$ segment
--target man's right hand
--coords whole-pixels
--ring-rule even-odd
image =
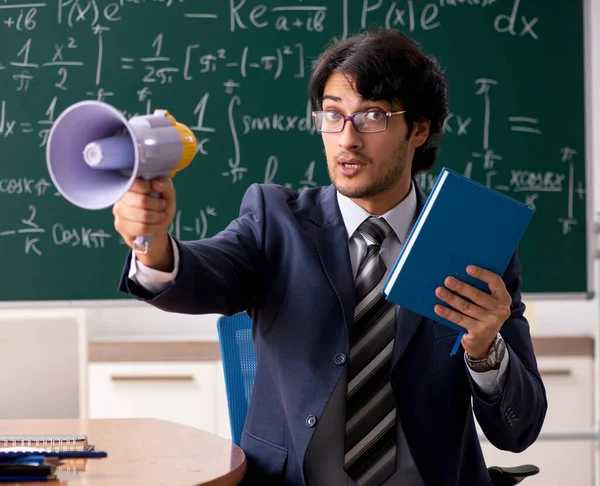
[[[148,267],[167,272],[172,272],[174,264],[171,241],[167,230],[173,219],[176,211],[176,198],[175,191],[171,179],[162,178],[151,181],[136,179],[129,190],[113,207],[114,223],[115,228],[129,247],[135,251],[140,249],[134,245],[134,241],[137,236],[153,236],[154,240],[147,253],[136,252],[137,258]],[[155,191],[162,196],[158,198],[151,195],[151,191]]]

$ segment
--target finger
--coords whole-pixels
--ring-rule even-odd
[[[135,222],[117,218],[115,221],[115,228],[120,235],[127,241],[131,241],[138,236],[154,236],[164,232],[165,230],[162,224],[158,224]]]
[[[160,194],[162,198],[169,201],[175,199],[175,191],[174,186],[171,179],[165,178],[159,178],[161,179],[156,179],[152,181],[152,189]]]
[[[129,189],[129,191],[137,193],[146,194],[151,194],[152,188],[151,181],[145,180],[140,178],[136,178]]]
[[[461,313],[437,303],[434,307],[434,312],[438,315],[456,324],[465,328],[469,331],[475,330],[479,323],[473,319]]]
[[[131,207],[126,211],[121,212],[118,216],[125,222],[141,224],[161,225],[165,222],[166,214],[161,211],[150,211],[138,208]]]
[[[453,277],[447,277],[444,282],[444,283],[448,288],[464,297],[465,297],[484,309],[493,310],[498,306],[499,302],[492,296],[471,285],[461,281]]]
[[[153,196],[148,193],[127,192],[121,200],[122,204],[128,208],[136,208],[151,211],[162,211],[166,208],[167,202],[165,199]]]
[[[489,314],[489,311],[481,307],[476,303],[470,302],[466,300],[458,295],[454,294],[443,287],[438,287],[436,290],[436,296],[459,312],[479,321],[484,321]]]
[[[510,304],[512,300],[507,290],[503,280],[498,274],[474,265],[469,265],[466,270],[468,274],[487,283],[493,296],[498,296],[503,304]]]

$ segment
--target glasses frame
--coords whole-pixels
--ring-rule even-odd
[[[408,110],[397,111],[395,112],[379,110],[375,110],[364,112],[356,112],[351,115],[347,115],[335,110],[321,110],[312,112],[313,122],[316,132],[330,134],[341,133],[344,129],[347,121],[351,121],[357,132],[365,134],[378,133],[385,132],[388,128],[388,121],[390,117],[405,114]],[[354,121],[355,116],[373,112],[385,114],[385,128],[381,129],[381,130],[365,132],[360,130],[356,125]],[[329,131],[319,130],[317,126],[317,116],[322,113],[326,113],[331,112],[337,113],[343,116],[343,122],[341,128],[335,131]]]

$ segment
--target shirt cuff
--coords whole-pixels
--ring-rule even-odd
[[[180,255],[178,247],[171,235],[169,235],[172,244],[174,261],[174,268],[172,272],[165,272],[148,267],[138,260],[135,252],[133,250],[128,277],[133,281],[150,292],[156,295],[162,292],[173,284],[178,272]]]
[[[471,376],[478,387],[482,394],[489,398],[494,398],[501,394],[504,388],[504,384],[506,379],[506,372],[509,361],[509,351],[507,346],[507,348],[498,370],[492,370],[485,372],[476,372],[469,367],[466,361],[466,351],[464,356],[466,365]]]

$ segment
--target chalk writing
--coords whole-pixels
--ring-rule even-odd
[[[46,220],[48,215],[34,205],[29,205],[24,216],[20,217],[16,225],[11,227],[9,222],[3,221],[4,227],[0,227],[0,245],[4,238],[21,238],[24,254],[34,256],[42,256],[49,246],[68,248],[78,247],[88,250],[100,250],[107,249],[111,240],[122,244],[117,233],[112,229],[100,228],[84,225],[76,225],[66,222],[52,222],[45,226],[40,221],[40,215]],[[168,230],[175,238],[183,241],[187,240],[205,238],[210,229],[210,218],[217,217],[216,208],[209,206],[201,209],[193,216],[180,210],[177,211],[175,218]],[[40,197],[47,193],[39,188],[40,184],[44,189],[50,186],[46,181],[37,181],[38,193]],[[9,194],[23,194],[18,190]],[[14,185],[22,187],[23,183]],[[2,186],[4,181],[0,181],[0,187]],[[35,191],[30,189],[30,193]],[[30,182],[29,187],[33,186]]]
[[[178,208],[168,231],[179,240],[188,241],[209,237],[223,229],[238,213],[242,196],[252,183],[278,184],[302,192],[330,183],[322,136],[315,131],[307,85],[317,55],[331,42],[376,25],[395,28],[415,39],[439,61],[449,80],[449,114],[442,123],[439,155],[432,170],[417,174],[414,181],[429,194],[443,165],[536,209],[533,230],[525,236],[525,256],[543,235],[556,244],[569,244],[583,252],[585,245],[587,195],[583,107],[583,50],[577,52],[572,42],[557,51],[547,33],[560,32],[568,39],[585,37],[574,26],[582,11],[578,2],[563,2],[560,8],[538,0],[187,0],[0,0],[0,149],[3,153],[0,174],[0,248],[8,257],[8,273],[38,269],[52,281],[86,266],[108,265],[110,259],[121,261],[126,249],[115,229],[111,210],[89,211],[74,206],[57,190],[45,162],[50,130],[64,109],[83,99],[107,102],[119,109],[126,119],[164,109],[191,129],[198,143],[193,163],[174,177]],[[396,140],[393,133],[361,135],[362,148],[356,148],[376,169],[384,163],[376,146],[379,140]],[[74,146],[101,121],[92,113],[72,126]],[[401,100],[409,114],[393,118],[390,127],[411,123],[419,116],[410,100]],[[64,158],[74,158],[65,145]]]

